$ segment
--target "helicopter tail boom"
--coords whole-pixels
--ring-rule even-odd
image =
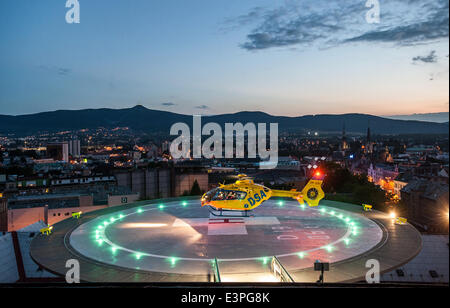
[[[280,190],[271,190],[271,197],[283,197],[292,198],[296,200],[301,204],[303,204],[303,198],[302,193],[295,190],[288,191]]]
[[[307,203],[310,207],[314,207],[319,205],[320,200],[324,198],[325,195],[322,189],[322,185],[323,179],[313,178],[306,185],[301,192],[294,190],[289,191],[279,190],[272,190],[271,197],[286,197],[295,199],[301,204]]]

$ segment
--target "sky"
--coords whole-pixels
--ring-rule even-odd
[[[366,0],[88,0],[80,0],[80,24],[67,24],[65,0],[0,0],[0,114],[16,115],[64,109],[107,108],[127,108],[139,104],[149,108],[187,114],[217,114],[244,111],[261,111],[276,115],[297,116],[311,114],[365,113],[379,115],[443,112],[449,110],[448,0],[379,0],[380,23],[368,23]]]

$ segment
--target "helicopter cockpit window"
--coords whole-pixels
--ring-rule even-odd
[[[214,189],[210,191],[205,194],[204,198],[206,201],[210,201],[215,195],[218,190],[217,188],[215,189]]]
[[[220,189],[220,190],[217,191],[213,198],[213,200],[221,201],[230,200],[240,200],[245,199],[246,195],[246,193],[241,191],[229,191]]]
[[[221,190],[217,190],[216,194],[214,195],[213,200],[216,201],[216,200],[219,201],[226,200],[226,195],[225,191],[220,189]]]

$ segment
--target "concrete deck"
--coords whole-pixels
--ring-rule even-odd
[[[211,260],[217,257],[223,281],[271,281],[268,260],[275,254],[296,282],[316,282],[318,275],[311,267],[316,259],[332,263],[330,272],[325,273],[326,282],[352,282],[364,280],[366,270],[365,264],[368,259],[377,259],[380,263],[381,271],[386,272],[405,263],[418,254],[421,248],[421,235],[410,225],[401,226],[393,224],[390,218],[380,212],[363,212],[360,206],[326,201],[318,208],[300,208],[297,202],[285,201],[281,204],[277,201],[270,200],[254,211],[254,217],[225,219],[211,217],[207,209],[201,208],[197,199],[169,199],[104,209],[84,215],[80,220],[69,219],[56,224],[52,236],[38,236],[31,244],[32,258],[43,267],[59,275],[66,275],[65,261],[69,259],[79,259],[81,267],[81,280],[89,282],[212,282],[213,272]]]

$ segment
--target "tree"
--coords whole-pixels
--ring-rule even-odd
[[[198,183],[197,180],[195,180],[192,186],[190,194],[192,196],[201,195],[202,193],[202,192]]]
[[[362,175],[353,175],[348,169],[344,168],[337,164],[333,163],[327,163],[324,167],[324,171],[327,175],[324,181],[323,188],[326,194],[326,199],[357,204],[362,204],[364,203],[373,205],[375,209],[382,210],[386,210],[386,202],[390,198],[385,196],[387,194],[373,183],[369,182],[366,176]]]

